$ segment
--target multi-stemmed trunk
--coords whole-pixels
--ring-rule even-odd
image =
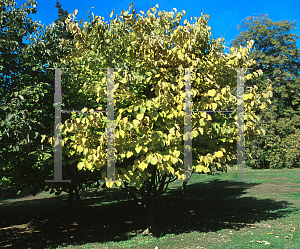
[[[147,228],[143,233],[143,235],[146,235],[150,233],[155,233],[157,228],[154,214],[154,201],[152,200],[153,201],[149,201],[145,203],[144,202],[145,211],[146,209],[147,221]]]
[[[142,197],[144,206],[145,208],[147,219],[147,229],[141,234],[146,235],[147,235],[151,233],[154,234],[157,230],[156,222],[154,212],[154,204],[157,199],[164,191],[164,190],[166,175],[162,176],[161,178],[156,184],[159,182],[160,184],[158,191],[155,186],[155,192],[153,188],[155,184],[155,173],[153,176],[146,181],[144,186],[140,189],[140,193]]]

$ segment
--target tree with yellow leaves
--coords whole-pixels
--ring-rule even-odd
[[[178,179],[185,179],[184,167],[184,139],[188,139],[184,131],[185,112],[184,108],[185,94],[184,85],[189,76],[179,69],[189,68],[192,73],[191,78],[193,100],[191,110],[221,110],[236,109],[237,98],[229,91],[237,84],[236,71],[228,68],[250,68],[254,61],[246,60],[253,42],[249,42],[246,48],[231,49],[228,55],[223,54],[224,40],[211,38],[210,28],[207,24],[209,16],[205,15],[196,19],[194,26],[185,19],[183,27],[178,25],[185,11],[158,12],[158,19],[155,15],[156,8],[149,9],[148,16],[136,15],[131,3],[129,11],[121,12],[122,23],[118,18],[111,21],[111,25],[105,24],[99,16],[93,16],[91,23],[84,22],[81,28],[81,22],[71,21],[71,14],[66,21],[68,29],[75,34],[75,50],[62,61],[62,67],[68,67],[72,76],[66,85],[71,89],[82,88],[84,93],[94,97],[97,103],[93,100],[82,108],[82,112],[90,111],[84,114],[75,114],[62,125],[63,143],[68,145],[65,151],[82,155],[82,159],[77,165],[78,169],[92,171],[100,168],[107,187],[111,188],[113,184],[120,187],[122,182],[127,182],[135,186],[139,191],[146,209],[148,225],[144,234],[155,233],[156,227],[153,209],[155,201],[167,189],[168,184]],[[191,136],[197,147],[192,148],[194,170],[198,173],[211,173],[213,167],[221,171],[226,171],[226,163],[230,164],[231,156],[236,153],[236,115],[227,117],[216,113],[212,115],[205,112],[193,112]],[[103,68],[119,68],[114,70],[114,98],[115,112],[114,147],[115,181],[108,181],[106,167],[109,160],[106,149],[107,142],[105,130],[106,125],[110,119],[96,110],[107,110],[108,82]],[[267,100],[271,95],[271,88],[267,88],[261,95],[256,94],[257,87],[253,86],[245,96],[246,126],[245,137],[254,137],[261,132],[253,130],[256,119],[255,111],[267,107],[266,103],[260,100],[262,96]],[[245,75],[246,81],[263,72],[259,71]],[[65,39],[63,42],[66,46],[71,42]],[[74,20],[77,13],[75,9]]]

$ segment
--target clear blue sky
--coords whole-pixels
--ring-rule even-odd
[[[166,0],[148,0],[146,1],[136,1],[133,7],[135,8],[137,13],[141,10],[146,13],[149,7],[154,7],[157,3],[159,6],[159,10],[172,11],[173,8],[176,8],[178,12],[184,10],[186,11],[186,18],[184,15],[180,24],[184,26],[183,21],[186,19],[192,23],[194,20],[190,20],[191,17],[200,17],[201,13],[211,15],[208,24],[211,28],[213,38],[225,37],[225,45],[229,47],[229,43],[239,34],[237,27],[244,18],[260,14],[268,14],[270,19],[274,21],[287,20],[294,21],[298,21],[300,16],[300,0],[288,0],[284,1],[278,0],[266,0],[262,1],[254,0],[246,2],[234,0],[230,1],[221,1],[217,0],[213,1],[205,0],[186,1]],[[110,22],[110,14],[115,8],[115,15],[120,13],[123,10],[128,10],[130,4],[134,0],[83,0],[60,0],[62,8],[70,13],[77,9],[78,13],[76,20],[82,19],[87,22],[87,10],[90,16],[92,12],[96,15],[104,17],[104,21]],[[46,27],[54,21],[58,15],[57,8],[55,8],[56,0],[36,0],[37,4],[37,14],[31,15],[34,21],[40,20]],[[16,0],[17,4],[19,8],[26,0]],[[296,33],[300,36],[300,30],[295,30],[291,33]],[[297,46],[300,50],[300,39],[298,39]],[[229,52],[228,47],[224,52]]]
[[[239,33],[237,27],[244,18],[258,14],[268,14],[270,19],[274,21],[287,20],[299,20],[300,14],[300,0],[285,0],[287,1],[276,0],[270,1],[266,0],[262,1],[254,0],[247,2],[234,0],[230,1],[221,1],[217,0],[213,1],[206,0],[190,1],[162,0],[158,1],[150,0],[145,1],[136,1],[133,7],[135,8],[137,13],[141,10],[145,12],[151,7],[154,7],[157,3],[159,6],[159,10],[172,11],[173,8],[176,8],[178,12],[185,9],[187,16],[184,15],[180,24],[183,25],[184,18],[191,22],[190,17],[197,17],[201,16],[201,10],[205,14],[211,15],[208,25],[213,28],[212,36],[225,38],[225,45],[229,46],[230,41],[234,39]],[[60,0],[62,8],[71,13],[78,8],[77,20],[83,19],[87,22],[87,11],[89,10],[96,15],[104,17],[104,21],[111,21],[109,16],[113,9],[115,9],[115,14],[119,14],[123,10],[128,10],[130,4],[134,0],[119,0],[121,1],[111,0]],[[54,7],[56,2],[55,0],[36,0],[37,4],[37,13],[33,16],[33,20],[40,20],[42,24],[50,25],[57,17],[57,8]],[[18,8],[26,1],[16,0]],[[300,30],[295,30],[294,32],[300,36]],[[297,45],[300,49],[300,40]]]

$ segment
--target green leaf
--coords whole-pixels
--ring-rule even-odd
[[[10,120],[13,116],[13,114],[8,114],[7,116],[7,120]]]
[[[157,74],[157,70],[155,69],[151,69],[151,71],[155,74]]]

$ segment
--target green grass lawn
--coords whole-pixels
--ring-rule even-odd
[[[4,223],[0,221],[0,247],[7,248],[150,248],[264,248],[300,248],[300,183],[299,179],[300,169],[284,170],[246,170],[246,180],[254,180],[254,183],[240,183],[227,181],[235,179],[235,169],[213,176],[194,174],[186,189],[186,196],[181,196],[181,189],[182,181],[177,181],[170,184],[167,192],[156,201],[155,212],[159,234],[146,236],[140,234],[146,227],[145,211],[142,205],[137,205],[133,200],[128,200],[129,196],[117,187],[110,190],[103,190],[97,195],[86,196],[82,204],[77,206],[72,213],[68,213],[64,204],[53,198],[33,200],[27,203],[20,202],[0,205],[1,214],[6,213]]]

